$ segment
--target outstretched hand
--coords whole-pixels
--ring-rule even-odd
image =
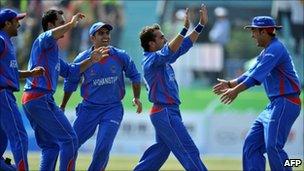
[[[78,24],[78,22],[84,18],[85,18],[85,15],[81,13],[78,13],[76,14],[72,17],[71,22],[73,23],[74,27]]]
[[[45,74],[45,69],[43,67],[39,66],[38,66],[34,68],[30,71],[32,77],[34,77],[41,76]]]
[[[229,88],[228,81],[226,80],[217,78],[217,82],[218,81],[220,82],[214,86],[213,87],[213,91],[216,95],[220,95],[226,92]]]
[[[189,29],[190,25],[189,14],[189,10],[187,7],[185,11],[184,25],[185,28]]]
[[[206,25],[208,21],[208,16],[207,9],[205,4],[202,4],[200,10],[199,9],[200,17],[200,22],[202,25]]]
[[[107,47],[100,47],[96,49],[95,49],[91,52],[91,56],[90,58],[93,63],[99,62],[100,60],[109,56],[109,48]]]
[[[230,89],[227,89],[225,93],[220,97],[221,103],[228,104],[229,104],[235,100],[235,99],[238,95],[238,94],[235,90],[234,88]]]

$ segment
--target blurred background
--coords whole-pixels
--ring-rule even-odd
[[[194,47],[174,64],[175,74],[180,87],[180,95],[182,102],[181,109],[183,118],[208,167],[212,170],[241,170],[241,159],[242,145],[247,132],[255,118],[264,108],[268,102],[267,98],[262,87],[255,87],[244,93],[232,104],[228,106],[222,105],[219,100],[212,92],[212,87],[215,83],[217,78],[231,79],[237,77],[250,67],[261,50],[252,39],[250,31],[244,30],[243,26],[250,23],[253,17],[259,15],[268,15],[274,17],[279,25],[283,25],[283,29],[277,32],[277,36],[284,42],[292,57],[303,87],[303,35],[304,27],[303,16],[304,0],[254,1],[247,0],[239,1],[180,1],[167,0],[159,1],[152,1],[84,0],[0,0],[0,8],[11,8],[21,12],[27,12],[27,16],[21,23],[18,37],[12,39],[16,45],[19,65],[21,69],[26,69],[33,40],[42,32],[41,19],[43,12],[51,8],[63,9],[67,22],[75,12],[83,12],[87,17],[82,21],[59,41],[60,47],[60,57],[68,62],[72,62],[76,55],[91,46],[88,34],[88,29],[94,22],[101,21],[111,24],[114,28],[111,32],[111,45],[126,50],[133,59],[141,73],[142,50],[139,40],[139,33],[144,26],[159,22],[167,40],[178,34],[183,26],[184,11],[187,6],[190,10],[191,28],[197,24],[199,16],[199,8],[202,2],[206,4],[208,9],[209,20]],[[132,94],[131,88],[127,85],[127,93],[124,99],[125,114],[123,122],[114,144],[109,169],[131,169],[136,163],[146,148],[154,142],[154,130],[150,122],[148,114],[151,105],[147,99],[147,94],[143,84],[141,97],[144,107],[143,114],[137,115],[131,104]],[[303,111],[294,125],[288,139],[286,149],[292,157],[303,159]],[[80,149],[84,163],[80,168],[86,169],[95,145],[95,135]],[[29,136],[29,158],[38,158],[39,149],[36,144],[33,132],[26,118],[24,120]],[[78,90],[69,103],[66,113],[72,123],[75,118],[74,109],[81,100]],[[182,169],[177,161],[172,159],[165,165],[163,169]],[[62,88],[62,79],[55,95],[56,103],[60,104],[63,93]],[[16,94],[19,105],[22,92]],[[126,163],[120,167],[114,162]],[[38,168],[38,159],[33,167]],[[218,161],[224,164],[218,166]],[[25,81],[21,81],[22,87]],[[129,84],[129,80],[125,81]]]

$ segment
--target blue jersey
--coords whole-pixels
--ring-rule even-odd
[[[65,78],[67,77],[79,75],[80,69],[79,64],[74,64],[70,65],[65,62],[59,58],[58,47],[57,41],[53,38],[51,29],[39,35],[37,39],[34,42],[32,48],[29,62],[28,67],[28,71],[38,66],[41,66],[45,68],[45,75],[37,77],[30,77],[26,79],[25,91],[39,91],[49,93],[54,93],[56,89],[59,75]]]
[[[149,101],[155,104],[173,104],[178,105],[180,104],[178,88],[178,85],[175,79],[175,75],[171,64],[175,62],[179,57],[187,52],[191,48],[193,44],[190,38],[186,37],[183,41],[180,47],[176,53],[172,52],[169,47],[166,43],[162,49],[154,52],[144,52],[144,58],[142,63],[144,75],[144,79],[148,90]]]
[[[81,76],[65,79],[64,86],[64,91],[69,92],[75,91],[82,76],[84,77],[81,87],[81,96],[87,101],[97,104],[109,104],[121,101],[125,94],[124,74],[131,80],[133,84],[140,83],[141,80],[140,75],[136,68],[134,63],[125,51],[114,47],[110,46],[109,57],[108,57],[93,65],[84,72]],[[77,63],[89,58],[91,51],[92,53],[93,48],[90,48],[77,56],[74,62]]]
[[[275,37],[264,50],[260,54],[257,59],[256,64],[243,75],[253,78],[264,85],[267,95],[270,99],[275,97],[300,93],[300,83],[291,58],[287,50],[281,42]]]
[[[1,44],[0,53],[0,89],[10,89],[14,91],[19,91],[19,77],[18,66],[16,58],[16,53],[15,48],[11,41],[9,36],[6,32],[2,31],[0,31],[0,46]]]

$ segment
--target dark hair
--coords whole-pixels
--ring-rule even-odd
[[[49,10],[43,14],[42,19],[42,26],[44,31],[47,31],[48,29],[48,24],[49,22],[53,24],[55,24],[55,22],[58,18],[57,19],[57,14],[62,15],[63,15],[63,11],[61,10]]]
[[[269,36],[274,37],[276,36],[275,32],[270,32],[270,30],[268,30],[268,28],[259,28],[259,32],[260,32],[264,29],[265,29],[265,30]],[[275,28],[273,28],[274,30],[275,31]]]
[[[3,29],[5,27],[5,23],[6,21],[2,23],[0,23],[0,29]],[[8,22],[12,22],[13,19],[9,19],[11,20],[7,20]]]
[[[156,34],[155,36],[154,32],[155,30],[159,30],[161,29],[160,25],[156,24],[151,25],[153,26],[148,26],[144,27],[140,33],[140,37],[141,45],[144,50],[145,51],[149,51],[149,42],[151,41],[155,41]]]
[[[5,21],[4,23],[0,23],[0,29],[3,29],[5,26]]]

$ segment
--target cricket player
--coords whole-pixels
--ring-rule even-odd
[[[129,55],[125,51],[112,46],[110,46],[110,31],[114,28],[110,25],[102,22],[97,22],[92,25],[89,31],[90,40],[94,44],[91,48],[80,53],[76,58],[74,62],[77,63],[87,59],[92,51],[97,48],[104,47],[109,47],[109,57],[105,58],[98,63],[93,65],[78,77],[74,77],[71,79],[65,79],[64,88],[65,92],[62,103],[61,108],[64,109],[71,95],[77,88],[78,84],[82,77],[81,94],[83,101],[76,107],[76,119],[73,126],[77,135],[79,140],[79,144],[78,148],[91,137],[92,137],[98,125],[97,140],[93,156],[93,158],[88,170],[92,171],[99,170],[105,170],[109,159],[109,155],[113,142],[118,130],[123,117],[124,112],[121,100],[122,100],[125,94],[125,90],[124,75],[129,78],[132,84],[134,98],[133,99],[133,104],[137,106],[137,113],[141,113],[142,109],[142,105],[140,101],[140,85],[141,79],[134,63]]]
[[[38,67],[34,68],[30,71],[26,71],[18,70],[18,66],[15,47],[10,39],[18,35],[18,29],[20,26],[19,20],[23,19],[27,15],[24,13],[19,14],[11,9],[2,9],[0,12],[0,100],[0,157],[0,170],[28,170],[28,162],[27,158],[28,144],[28,139],[17,104],[16,103],[16,99],[13,92],[19,91],[19,79],[32,76],[38,76],[43,75],[44,71],[43,67]],[[16,167],[8,164],[2,156],[6,149],[9,139],[11,148],[14,158]]]
[[[235,100],[239,93],[252,87],[263,83],[265,90],[270,102],[260,114],[255,121],[246,138],[243,149],[243,170],[265,170],[265,160],[264,153],[267,153],[271,170],[290,170],[292,169],[284,166],[284,162],[288,157],[287,153],[283,149],[292,126],[299,114],[301,109],[300,92],[300,83],[290,55],[284,45],[276,37],[276,30],[283,26],[277,26],[273,18],[266,16],[258,16],[253,18],[251,25],[244,27],[251,29],[252,38],[255,39],[258,46],[263,48],[262,52],[260,53],[254,66],[242,75],[236,79],[228,81],[219,79],[219,83],[212,88],[216,94],[221,95],[221,102],[225,104],[229,104]]]
[[[49,10],[42,16],[42,25],[44,32],[40,34],[33,44],[28,67],[30,69],[36,66],[42,66],[45,68],[46,72],[44,76],[33,78],[29,78],[26,80],[25,89],[22,99],[23,108],[34,130],[38,146],[42,149],[42,160],[40,166],[40,170],[55,170],[56,162],[60,150],[60,170],[74,170],[74,161],[77,153],[78,141],[75,132],[61,109],[56,104],[53,97],[57,86],[58,77],[59,75],[65,78],[70,77],[77,76],[94,63],[97,62],[108,55],[106,49],[99,48],[94,50],[87,59],[80,63],[74,64],[68,64],[59,58],[57,40],[63,37],[65,33],[75,27],[80,20],[84,18],[84,14],[78,13],[73,16],[70,22],[66,23],[61,10]]]
[[[156,132],[156,143],[149,147],[144,153],[134,170],[159,170],[167,159],[171,151],[186,170],[192,171],[201,170],[208,170],[201,161],[199,151],[193,141],[185,127],[182,120],[179,108],[180,103],[178,88],[173,69],[171,65],[173,63],[182,55],[186,53],[197,39],[208,19],[206,5],[202,5],[200,9],[200,17],[198,25],[195,28],[187,37],[186,35],[190,23],[187,8],[185,14],[184,27],[180,33],[171,41],[168,43],[161,30],[160,26],[156,24],[154,25],[145,27],[140,34],[141,45],[144,50],[144,57],[142,63],[145,81],[148,89],[149,101],[153,103],[153,106],[150,113],[150,118]]]

